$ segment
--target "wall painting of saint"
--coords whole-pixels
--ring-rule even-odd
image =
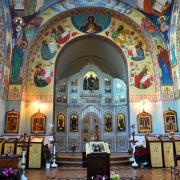
[[[110,132],[112,131],[112,115],[110,114],[106,114],[104,118],[105,126],[105,131]]]
[[[5,133],[18,133],[19,129],[19,113],[17,112],[13,109],[12,111],[8,111],[6,114],[6,118],[5,129]]]
[[[65,129],[65,115],[61,113],[57,115],[57,131],[64,131]]]
[[[73,24],[79,31],[86,33],[98,33],[104,31],[109,25],[112,17],[101,14],[95,13],[94,14],[90,13],[81,13],[83,14],[78,14],[74,16],[73,15],[71,19]]]

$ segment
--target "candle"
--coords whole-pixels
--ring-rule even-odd
[[[132,133],[133,137],[133,143],[135,140],[135,133]]]
[[[54,154],[56,154],[56,148],[54,144],[53,153]]]
[[[22,154],[22,164],[26,163],[25,162],[25,151],[23,151]]]

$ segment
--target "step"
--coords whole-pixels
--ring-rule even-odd
[[[110,161],[110,165],[113,166],[126,166],[130,165],[130,162],[128,160],[124,161],[126,160],[122,161]]]
[[[56,162],[59,166],[68,167],[82,167],[82,162],[77,162],[63,161],[56,161]]]
[[[82,162],[76,162],[62,161],[58,161],[56,162],[60,165],[58,166],[69,167],[82,167]],[[130,165],[130,162],[128,161],[111,161],[110,164],[112,166],[126,166]]]
[[[66,167],[82,167],[83,159],[82,157],[82,153],[57,153],[56,156],[56,160],[59,165],[59,166]],[[110,156],[110,165],[113,166],[126,166],[130,165],[129,159],[131,156],[131,154],[125,153],[112,153]]]
[[[71,158],[66,157],[62,158],[64,157],[56,157],[57,160],[65,162],[63,161],[71,161],[72,162],[73,161],[78,162],[82,162],[82,158],[75,158],[69,157]]]

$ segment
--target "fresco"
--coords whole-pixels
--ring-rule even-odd
[[[129,33],[129,30],[123,28],[125,27],[121,24],[115,29],[112,28],[111,37],[116,43],[120,45],[126,43],[127,43],[127,37]]]
[[[13,36],[13,46],[15,45],[17,40],[21,33],[24,27],[26,27],[27,24],[30,24],[32,26],[37,27],[40,22],[41,24],[41,18],[34,18],[39,12],[40,11],[36,11],[37,1],[35,0],[25,0],[23,6],[24,6],[24,10],[21,13],[21,15],[17,10],[16,12],[11,4],[9,7],[10,8],[11,20],[13,33],[12,38]]]
[[[17,44],[14,48],[12,53],[11,68],[10,82],[12,83],[21,84],[22,82],[22,69],[24,58],[24,51],[26,47],[27,49],[27,43],[24,41],[22,41],[21,44]]]
[[[174,89],[174,97],[177,98],[180,96],[180,84],[179,79],[178,75],[179,77],[178,71],[178,67],[177,65],[174,69],[173,67],[173,75]]]
[[[129,48],[128,55],[130,55],[132,60],[137,61],[141,61],[145,59],[144,48],[143,50],[143,45],[142,41],[138,41],[135,46],[130,49]]]
[[[50,70],[50,68],[48,68],[48,65],[44,65],[45,67],[44,66],[43,68],[43,64],[39,63],[35,66],[35,69],[31,71],[34,71],[34,85],[38,87],[44,87],[48,85],[51,81],[51,79],[53,76],[53,71]]]
[[[56,52],[54,45],[54,43],[47,42],[47,40],[43,40],[42,42],[41,49],[41,56],[45,61],[46,59],[46,61],[51,59],[55,56]]]
[[[168,51],[160,44],[157,45],[158,56],[157,54],[159,66],[161,69],[161,81],[163,85],[169,85],[167,84],[171,85],[172,83],[172,73],[169,55]]]
[[[134,70],[136,74],[140,73],[142,67],[137,63],[140,62],[154,63],[154,67],[149,69],[151,77],[151,83],[154,84],[155,83],[157,94],[159,94],[160,85],[167,86],[172,85],[172,83],[168,83],[163,81],[162,72],[162,66],[159,65],[158,60],[158,54],[157,45],[161,44],[166,51],[169,51],[168,48],[169,45],[165,43],[163,35],[156,30],[157,25],[160,31],[159,23],[163,24],[161,28],[165,30],[169,28],[170,17],[165,17],[172,8],[173,1],[168,1],[168,5],[166,11],[163,12],[162,18],[158,20],[161,16],[159,16],[152,11],[146,9],[144,5],[145,1],[130,2],[133,7],[140,9],[148,16],[148,18],[141,13],[126,4],[113,0],[109,1],[85,1],[87,0],[79,1],[73,1],[75,0],[58,2],[56,1],[52,1],[52,3],[56,2],[57,3],[43,11],[44,8],[51,4],[50,1],[41,1],[37,0],[36,12],[40,11],[41,13],[36,17],[39,19],[36,28],[34,24],[32,25],[28,25],[26,29],[25,29],[28,42],[32,41],[34,36],[38,35],[37,38],[40,37],[38,28],[41,27],[45,29],[48,25],[48,23],[51,23],[51,29],[49,29],[45,32],[44,37],[41,37],[41,43],[37,46],[41,47],[43,39],[47,41],[48,44],[54,42],[58,52],[68,41],[83,34],[88,32],[79,31],[75,30],[76,26],[72,27],[71,22],[68,26],[67,23],[62,22],[59,26],[59,31],[57,26],[53,26],[63,18],[57,18],[51,21],[49,21],[52,17],[58,14],[74,8],[89,6],[104,7],[115,10],[116,12],[121,13],[127,17],[125,20],[125,24],[121,23],[113,25],[112,19],[109,26],[103,31],[98,31],[94,33],[99,34],[111,39],[118,44],[129,57],[128,60],[130,61],[129,66],[134,63],[133,67],[138,67],[137,69],[135,68],[130,69],[132,77],[130,80],[132,86],[142,91],[142,89],[140,89],[134,85],[135,81]],[[132,22],[128,22],[128,18],[132,19],[136,24],[137,26],[141,26],[142,29],[147,30],[147,36],[152,44],[147,46],[142,39],[135,37],[139,30],[134,26],[134,32],[128,28],[124,25]],[[39,62],[43,61],[49,61],[53,62],[56,57],[57,53],[51,54],[47,48],[47,53],[50,58],[44,57],[45,53],[41,53],[39,47],[37,51],[33,53],[38,53],[38,59],[34,54],[32,61],[37,58]],[[153,25],[149,19],[151,15],[156,16],[156,20]],[[150,85],[150,86],[143,90],[147,93],[154,86]],[[147,48],[151,48],[155,51],[150,56]],[[155,78],[159,76],[160,73],[161,79],[161,85],[158,79]],[[28,50],[27,54],[31,54],[31,50]],[[172,80],[172,72],[168,72],[170,73],[170,77]],[[124,29],[122,30],[120,25],[124,26]],[[51,85],[52,80],[46,87]],[[156,69],[153,74],[153,68]],[[65,16],[68,16],[68,12],[67,12]],[[69,13],[69,17],[73,15]],[[91,12],[91,15],[96,14]],[[135,43],[131,43],[135,40]],[[97,26],[99,24],[96,22]],[[117,32],[122,31],[122,33]],[[35,69],[35,64],[33,68]],[[36,61],[36,65],[38,64]]]
[[[173,99],[174,97],[174,95],[173,86],[162,86],[162,98],[165,100]]]
[[[2,0],[0,3],[0,42],[2,42],[0,45],[0,69],[1,73],[2,73],[0,77],[1,95],[5,97],[6,98],[8,88],[9,78],[9,65],[11,53],[11,36],[12,38],[11,31],[11,23],[9,10],[8,5],[8,1]]]
[[[174,0],[169,0],[165,1],[161,0],[131,0],[133,1],[126,0],[122,0],[122,2],[120,2],[116,0],[103,0],[105,1],[99,0],[90,0],[92,1],[86,0],[68,0],[64,1],[52,0],[41,0],[43,1],[37,0],[32,0],[34,1],[27,0],[25,4],[26,9],[24,13],[23,18],[25,22],[26,25],[28,20],[29,21],[32,15],[35,14],[40,11],[43,12],[47,7],[56,13],[60,13],[70,9],[82,7],[103,7],[115,10],[116,11],[123,14],[132,14],[133,8],[136,8],[140,10],[148,16],[151,20],[159,29],[166,40],[166,42],[169,42],[169,29],[171,17],[172,8],[173,6]]]
[[[21,89],[22,89],[21,85],[9,85],[8,100],[21,100]]]
[[[4,47],[5,45],[4,62],[4,72],[3,83],[2,85],[4,89],[4,93],[7,97],[8,91],[9,79],[10,69],[10,65],[12,49],[12,33],[11,18],[9,9],[9,5],[7,1],[4,0],[3,3],[4,14],[5,14],[4,18],[5,24],[4,22],[5,34],[6,41],[5,39],[5,43]]]
[[[132,81],[130,94],[132,98],[138,94],[143,94],[143,96],[150,96],[154,98],[156,95],[154,81],[153,67],[151,53],[150,45],[148,41],[144,35],[139,31],[135,30],[127,24],[132,24],[125,18],[126,22],[123,21],[123,17],[120,21],[116,18],[111,18],[111,21],[109,25],[104,31],[95,33],[110,39],[120,46],[126,55],[130,65],[129,69],[132,73],[132,69],[134,68],[134,72],[131,77]],[[39,39],[33,49],[32,54],[30,61],[29,67],[31,70],[29,76],[30,78],[28,83],[27,92],[27,97],[29,101],[36,97],[37,98],[42,96],[48,98],[53,88],[53,72],[56,55],[54,55],[48,59],[43,58],[41,50],[42,46],[42,42],[45,40],[48,42],[54,43],[54,48],[59,52],[63,46],[72,39],[84,35],[89,32],[80,32],[72,23],[72,16],[58,21],[56,20],[57,23],[51,24],[51,27],[43,31],[39,37]],[[117,34],[115,38],[115,32],[121,24],[124,27],[125,41],[117,40],[122,36]],[[132,53],[134,47],[137,51],[137,56],[129,56],[129,53]],[[55,32],[58,28],[63,29],[57,37]],[[143,52],[143,57],[141,57],[141,53],[139,51],[140,47]],[[61,37],[66,37],[64,41],[60,41],[59,38],[63,38]],[[65,36],[61,35],[66,31]],[[53,93],[51,96],[53,97]]]
[[[53,17],[59,13],[65,12],[67,10],[71,9],[75,7],[80,7],[91,6],[93,5],[99,7],[107,7],[116,11],[119,13],[125,14],[136,22],[138,23],[141,22],[142,14],[143,13],[138,13],[138,11],[134,10],[129,6],[127,5],[128,3],[132,5],[132,3],[134,7],[138,7],[138,5],[137,3],[126,1],[127,4],[121,3],[123,2],[118,2],[114,0],[106,2],[107,1],[99,1],[101,0],[95,1],[85,1],[87,0],[81,1],[70,1],[66,0],[68,1],[59,2],[48,8],[42,13],[35,18],[36,19],[38,18],[41,26]],[[45,7],[47,7],[47,3],[49,5],[55,2],[56,1],[49,2],[51,1],[47,1],[44,6],[40,7],[38,3],[37,7],[41,9],[40,11],[42,12]],[[52,7],[56,7],[55,6],[59,7],[59,11],[53,12]],[[34,32],[30,31],[29,29],[28,33],[29,35],[32,34],[32,35],[37,32],[33,31]],[[156,36],[155,32],[152,32],[152,33],[154,37]],[[146,18],[144,22],[148,21],[147,20]],[[152,23],[148,20],[151,24],[152,27]],[[41,4],[43,3],[37,2]],[[31,33],[29,32],[33,32]],[[158,32],[157,34],[159,34]],[[128,10],[129,9],[131,10]],[[156,26],[156,23],[155,24]],[[38,26],[37,27],[38,29]]]
[[[25,0],[24,3],[24,16],[27,16],[32,15],[36,12],[37,0]]]
[[[171,19],[171,15],[174,2],[174,0],[165,0],[167,1],[161,0],[137,0],[137,3],[138,9],[142,10],[143,13],[156,25],[164,37],[165,40],[168,44],[169,42],[169,28]]]
[[[84,32],[85,33],[98,33],[103,31],[109,26],[111,19],[111,17],[110,16],[106,16],[102,14],[89,14],[91,13],[81,14],[81,13],[72,17],[72,22],[75,27],[80,31]]]
[[[2,43],[0,43],[0,73],[1,71],[0,76],[0,86],[2,86],[3,74],[2,75],[3,69],[3,57],[4,53],[3,55],[4,49],[4,44]],[[0,9],[0,28],[1,26],[0,31],[0,42],[4,42],[5,38],[5,36],[3,28],[3,22],[4,24],[3,19],[3,12],[1,8]],[[0,3],[0,7],[2,7],[1,1]],[[0,91],[0,96],[2,94]]]

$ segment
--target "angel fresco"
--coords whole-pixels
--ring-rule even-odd
[[[169,26],[167,20],[168,22],[168,17],[166,16],[162,16],[158,18],[157,21],[157,25],[159,28],[164,37],[167,41],[168,43],[169,39],[168,34],[169,30]]]
[[[169,27],[167,26],[170,26],[171,14],[173,7],[174,0],[137,0],[137,4],[139,9],[143,11],[144,11],[145,15],[156,25],[161,32],[165,39],[168,44],[169,42]]]

